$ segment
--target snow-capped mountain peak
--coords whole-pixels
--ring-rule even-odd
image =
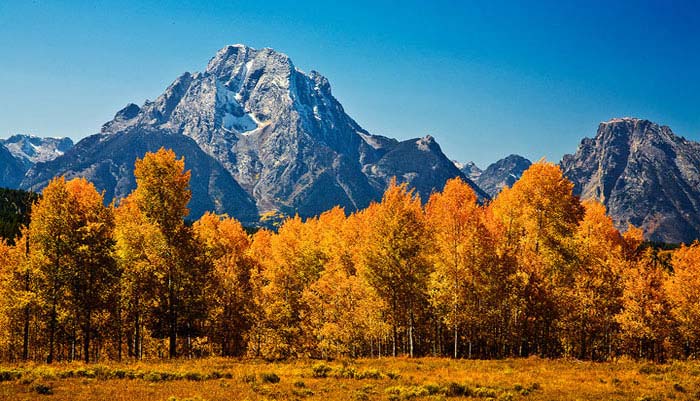
[[[27,165],[31,165],[40,162],[44,162],[52,160],[62,155],[74,145],[70,138],[43,138],[31,135],[17,134],[3,140],[0,140],[0,144],[4,145],[14,157],[22,161]]]

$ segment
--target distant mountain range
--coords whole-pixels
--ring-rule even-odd
[[[350,212],[362,208],[379,199],[392,177],[407,183],[425,200],[453,177],[463,178],[483,200],[496,196],[503,187],[512,185],[532,163],[519,155],[511,155],[481,170],[473,163],[450,162],[432,136],[401,141],[369,133],[346,114],[341,104],[333,97],[328,80],[317,72],[304,73],[295,67],[289,57],[272,49],[255,49],[242,45],[232,45],[219,50],[203,72],[181,74],[156,100],[126,106],[97,133],[73,144],[70,140],[19,135],[0,141],[0,186],[40,191],[56,175],[87,177],[110,199],[125,197],[135,186],[133,168],[136,158],[164,146],[185,157],[186,167],[192,171],[191,219],[209,210],[234,216],[248,224],[256,224],[263,213],[274,211],[288,215],[314,216],[338,204]],[[601,123],[595,138],[584,138],[575,154],[565,156],[560,164],[566,176],[575,183],[575,191],[583,197],[601,199],[620,229],[631,223],[642,227],[648,239],[667,242],[688,242],[700,237],[700,144],[674,135],[670,129],[642,119],[623,118]]]

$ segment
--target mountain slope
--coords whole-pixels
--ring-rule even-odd
[[[622,118],[600,123],[596,137],[583,139],[575,155],[564,155],[561,165],[565,175],[574,182],[576,192],[584,198],[595,198],[603,202],[619,228],[624,229],[628,222],[641,227],[648,239],[672,243],[689,242],[700,237],[700,144],[675,135],[668,126],[660,126],[647,120],[632,118]]]
[[[494,197],[506,186],[510,187],[521,177],[523,172],[529,168],[532,163],[527,159],[521,156],[512,154],[490,165],[478,175],[475,181],[477,185],[492,197]]]
[[[222,48],[209,62],[203,73],[183,73],[157,99],[140,106],[130,104],[116,114],[115,118],[103,126],[99,139],[86,139],[65,155],[31,170],[22,184],[25,188],[39,188],[46,183],[48,177],[67,171],[97,179],[109,195],[122,196],[124,191],[115,185],[127,185],[129,172],[120,170],[129,164],[125,158],[98,173],[96,167],[115,156],[106,152],[104,142],[119,136],[125,148],[132,146],[129,137],[144,141],[153,133],[158,133],[159,139],[181,137],[189,139],[187,152],[194,154],[200,151],[209,156],[253,199],[259,212],[277,210],[289,214],[298,213],[304,217],[318,214],[337,204],[351,210],[365,207],[373,200],[379,199],[391,173],[415,186],[425,199],[433,189],[441,189],[446,179],[462,175],[447,159],[437,146],[429,146],[419,152],[410,152],[412,159],[400,159],[391,155],[401,155],[408,146],[395,140],[368,133],[346,114],[342,106],[333,96],[327,79],[314,71],[307,74],[297,69],[288,56],[271,49],[254,49],[240,44]],[[144,151],[146,147],[137,145],[137,150]],[[193,202],[199,198],[199,193],[193,196]],[[131,151],[130,158],[139,156]],[[202,206],[209,201],[201,199]]]
[[[72,147],[74,142],[69,138],[43,138],[27,135],[14,135],[7,139],[0,140],[0,144],[4,145],[15,157],[22,160],[28,167],[38,162],[50,161],[62,155]]]
[[[154,152],[163,146],[174,150],[179,157],[184,155],[186,169],[191,170],[191,181],[192,199],[189,205],[191,211],[190,216],[194,218],[201,216],[205,211],[212,211],[234,215],[247,223],[256,221],[258,213],[253,200],[230,176],[220,164],[202,151],[190,138],[161,131],[135,130],[111,135],[97,134],[83,139],[64,155],[51,161],[36,164],[27,174],[20,187],[32,190],[41,190],[54,176],[61,175],[71,178],[79,176],[86,177],[100,190],[105,190],[105,199],[122,198],[129,194],[136,186],[133,172],[135,160],[142,157],[147,152]]]
[[[451,178],[459,177],[466,181],[475,191],[480,199],[486,199],[490,197],[463,174],[442,152],[434,138],[429,135],[423,138],[403,141],[394,146],[380,159],[366,171],[377,187],[386,187],[393,176],[400,182],[407,182],[421,197],[422,201],[427,201],[431,193],[437,191],[442,191],[445,182]]]
[[[462,163],[452,160],[455,165],[466,177],[475,182],[481,174],[482,170],[473,162]]]
[[[13,188],[17,188],[28,168],[28,166],[21,160],[17,158],[5,147],[0,144],[0,187]]]

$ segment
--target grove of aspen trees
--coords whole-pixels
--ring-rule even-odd
[[[190,173],[171,150],[162,149],[135,162],[136,189],[126,198],[108,205],[93,184],[83,179],[53,178],[31,210],[31,222],[13,242],[0,242],[0,359],[7,361],[85,361],[220,356],[245,356],[269,359],[407,356],[437,356],[486,359],[535,355],[605,361],[625,355],[659,361],[697,356],[700,349],[700,244],[665,250],[645,244],[640,230],[631,226],[620,233],[600,202],[582,201],[572,193],[573,186],[556,165],[542,161],[533,164],[511,188],[505,188],[495,199],[480,203],[469,185],[456,177],[424,203],[405,185],[391,183],[380,202],[349,215],[338,207],[311,219],[289,218],[275,230],[261,229],[251,234],[234,218],[207,213],[192,224],[187,223]]]

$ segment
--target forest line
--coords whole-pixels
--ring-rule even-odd
[[[573,186],[556,165],[542,161],[532,165],[515,184],[482,206],[471,188],[459,178],[448,181],[442,192],[434,193],[425,204],[404,185],[390,184],[381,201],[349,215],[337,207],[313,219],[289,218],[274,232],[264,228],[250,235],[236,219],[209,214],[187,225],[190,173],[173,151],[162,149],[135,162],[136,189],[118,204],[105,206],[103,196],[85,179],[54,178],[32,208],[30,223],[14,241],[0,243],[0,359],[7,360],[57,361],[248,355],[271,359],[305,356],[318,358],[434,355],[467,358],[496,358],[533,355],[608,360],[622,355],[657,360],[696,357],[700,344],[700,249],[698,242],[669,252],[644,246],[641,230],[631,226],[623,233],[617,230],[602,204],[573,196]]]

